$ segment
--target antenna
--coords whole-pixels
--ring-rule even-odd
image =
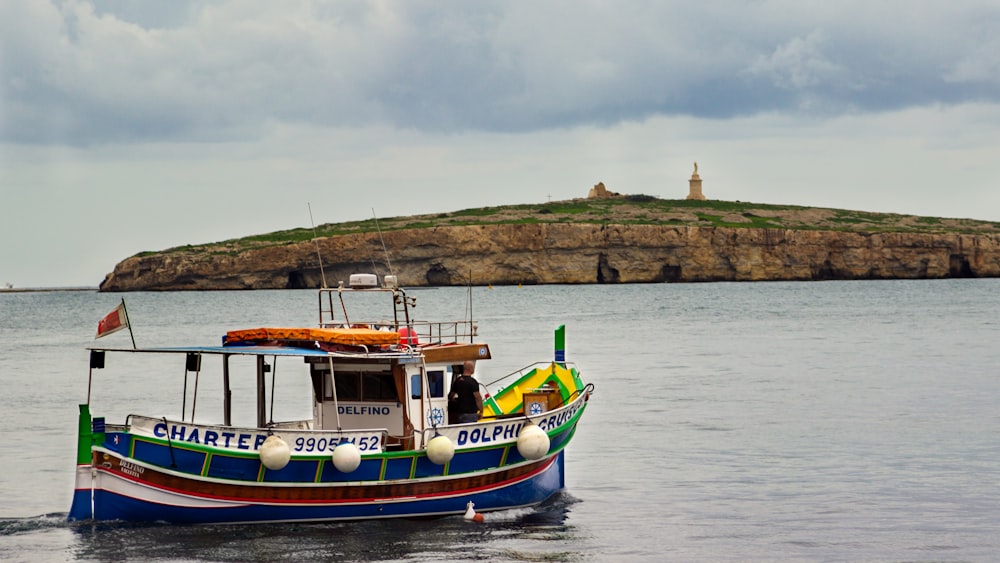
[[[475,333],[472,305],[473,301],[472,270],[470,267],[468,282],[467,309],[469,324],[469,331],[470,343],[474,343]]]
[[[327,286],[322,259],[315,226],[311,209],[311,204],[307,203],[308,209],[314,237],[312,238],[316,248],[321,274],[322,284],[322,288],[326,290]]]
[[[383,250],[384,251],[388,269],[390,275],[394,275],[394,274],[386,247],[379,224],[374,208],[372,210],[373,216]]]
[[[379,271],[377,264],[375,262],[373,254],[371,252],[370,248],[366,247],[366,251],[367,250],[369,255],[369,259],[371,263],[373,271],[376,275],[376,276],[380,276]]]

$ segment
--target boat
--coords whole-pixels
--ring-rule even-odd
[[[319,289],[319,324],[313,327],[261,327],[233,329],[224,334],[221,345],[151,348],[91,346],[87,400],[80,405],[75,487],[68,521],[155,522],[181,524],[309,522],[463,515],[473,503],[478,513],[537,506],[565,488],[565,455],[594,388],[565,357],[565,325],[555,328],[553,360],[531,364],[484,386],[480,381],[483,404],[478,422],[458,423],[449,416],[448,393],[467,363],[491,360],[490,345],[477,340],[477,325],[471,318],[454,321],[420,321],[413,317],[415,299],[390,276],[353,274],[346,285]],[[105,420],[91,403],[93,383],[114,378],[94,378],[94,371],[121,365],[131,378],[145,376],[135,365],[148,365],[151,389],[164,372],[183,375],[183,394],[164,405],[164,413],[131,414],[118,421]],[[285,396],[297,389],[313,407],[310,419],[273,421],[274,395]],[[388,298],[383,318],[366,321],[349,314],[349,301],[364,295],[370,311],[372,296]],[[213,379],[222,392],[212,412],[198,394],[199,380]],[[234,405],[245,401],[244,424],[234,423]],[[207,379],[201,364],[218,369],[219,376]]]

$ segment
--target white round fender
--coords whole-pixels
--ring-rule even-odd
[[[360,466],[361,460],[360,450],[353,443],[347,442],[342,442],[335,447],[332,456],[332,460],[336,469],[344,473],[349,473],[354,471]]]
[[[430,461],[438,465],[444,465],[453,458],[455,449],[451,440],[447,436],[439,435],[429,441],[426,447],[426,453]]]
[[[290,449],[287,443],[277,435],[270,435],[265,440],[259,449],[259,455],[261,463],[269,470],[279,470],[285,467],[290,461]]]
[[[546,455],[550,447],[550,440],[547,434],[533,422],[528,421],[524,426],[520,432],[517,439],[517,450],[525,459],[534,460],[540,459]]]

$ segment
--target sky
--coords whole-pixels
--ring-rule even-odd
[[[681,199],[696,161],[707,198],[1000,221],[1000,4],[995,0],[752,0],[674,1],[514,0],[286,1],[2,0],[0,4],[0,283],[23,287],[97,286],[119,261],[137,253],[327,223],[584,197],[598,181],[618,193]]]

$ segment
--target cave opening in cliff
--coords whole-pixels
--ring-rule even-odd
[[[306,277],[302,271],[293,271],[288,274],[288,279],[286,285],[286,289],[306,289],[310,287],[307,284]]]
[[[949,273],[950,277],[955,278],[970,278],[975,277],[969,261],[964,255],[958,254],[950,254]]]
[[[429,286],[448,286],[452,285],[452,276],[448,269],[441,263],[433,263],[424,276]]]
[[[657,281],[664,282],[679,282],[682,278],[682,271],[681,266],[666,264],[661,267],[660,275]]]
[[[619,283],[620,279],[619,271],[609,265],[606,255],[602,254],[598,258],[597,273],[597,284],[614,283]]]

